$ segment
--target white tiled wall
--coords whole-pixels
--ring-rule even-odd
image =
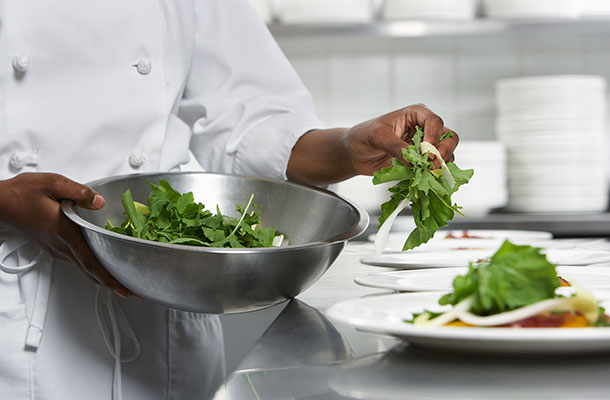
[[[593,73],[603,75],[610,83],[610,33],[566,32],[547,32],[509,33],[477,36],[422,38],[348,37],[315,38],[307,37],[278,37],[278,41],[297,71],[313,94],[320,117],[330,126],[347,126],[404,105],[422,102],[441,115],[449,126],[458,131],[463,139],[472,140],[495,139],[494,126],[495,113],[494,96],[494,82],[500,78],[529,75]]]
[[[494,83],[497,79],[527,75],[584,73],[603,75],[610,85],[610,33],[596,33],[578,32],[564,33],[554,30],[550,32],[509,33],[484,36],[442,37],[417,38],[413,39],[357,36],[351,37],[278,37],[278,42],[312,94],[320,118],[329,126],[348,126],[397,108],[414,103],[424,103],[444,118],[446,125],[459,132],[463,140],[495,140],[494,124],[495,118]],[[610,158],[607,167],[610,175]],[[610,135],[606,146],[610,147]]]

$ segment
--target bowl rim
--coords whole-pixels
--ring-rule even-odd
[[[108,237],[150,247],[206,253],[252,254],[262,252],[278,252],[317,247],[342,242],[356,238],[365,232],[370,222],[370,217],[364,209],[350,200],[332,191],[311,185],[301,184],[284,180],[209,172],[193,171],[174,171],[170,172],[152,172],[116,175],[87,182],[85,185],[89,187],[131,178],[145,177],[149,178],[162,175],[206,175],[280,183],[299,187],[323,193],[347,203],[357,214],[359,218],[352,226],[340,234],[323,241],[319,241],[301,244],[275,247],[241,248],[220,248],[166,243],[137,238],[113,232],[90,222],[79,216],[75,210],[76,205],[74,201],[65,199],[61,200],[61,208],[65,216],[80,227]]]

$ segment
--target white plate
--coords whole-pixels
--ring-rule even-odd
[[[425,292],[423,293],[406,293],[369,297],[341,302],[330,307],[325,314],[333,320],[349,324],[360,330],[375,333],[403,338],[413,345],[429,347],[441,350],[476,352],[535,354],[583,353],[588,352],[610,351],[610,328],[530,328],[471,328],[449,327],[434,328],[414,326],[402,321],[412,318],[413,313],[421,312],[425,310],[442,311],[449,307],[438,306],[438,300],[444,292]],[[593,293],[604,307],[610,307],[610,291]]]
[[[452,239],[450,240],[432,240],[427,243],[408,251],[409,253],[413,252],[454,251],[476,250],[495,251],[504,243],[504,239]],[[407,236],[405,235],[396,236],[392,234],[386,245],[384,252],[388,253],[395,252],[401,252]],[[531,244],[530,240],[523,244]]]
[[[373,17],[373,9],[369,0],[337,0],[330,2],[326,0],[292,0],[279,3],[278,12],[279,19],[286,24],[330,23],[347,22],[357,23],[370,21]]]
[[[374,256],[361,258],[361,263],[369,265],[384,267],[406,269],[446,268],[453,267],[467,267],[471,261],[475,261],[489,257],[495,252],[492,250],[463,250],[461,251],[451,251],[441,252],[425,251],[398,253],[386,253],[378,257]]]
[[[507,78],[496,81],[496,87],[499,92],[509,91],[534,90],[543,90],[541,91],[555,90],[559,88],[579,88],[584,91],[598,89],[603,90],[606,85],[605,79],[601,76],[593,75],[545,75],[543,76],[532,76],[511,78]],[[557,0],[546,0],[555,3]],[[531,3],[531,0],[526,0]]]
[[[447,239],[447,235],[451,234],[455,236],[461,236],[466,232],[469,236],[477,238],[471,238],[471,240],[485,239],[495,239],[517,241],[526,241],[551,239],[553,237],[552,233],[544,231],[509,230],[443,230],[436,233],[433,239],[434,240],[440,239],[446,241],[456,240],[454,239]]]
[[[505,240],[509,240],[515,244],[534,244],[537,246],[544,247],[544,241],[552,239],[552,233],[543,231],[498,230],[445,230],[438,231],[430,241],[408,252],[433,251],[445,251],[462,249],[479,250],[497,250]],[[387,252],[400,252],[410,232],[398,231],[392,231],[389,236],[385,250]],[[376,235],[369,235],[368,240],[374,242]],[[446,238],[450,234],[458,237],[451,239]],[[470,238],[463,238],[465,231]]]
[[[526,241],[544,240],[553,238],[552,233],[543,231],[509,230],[457,230],[453,229],[451,230],[442,230],[437,232],[431,240],[435,241],[439,240],[445,242],[450,242],[458,239],[448,239],[447,236],[452,235],[457,236],[461,238],[465,233],[472,238],[468,240],[493,239],[525,242]],[[393,231],[390,235],[390,240],[396,239],[402,236],[402,241],[406,240],[408,236],[408,232],[397,232]],[[371,235],[368,237],[369,241],[374,241],[375,235]],[[399,226],[395,222],[393,228]],[[405,223],[404,225],[411,229],[413,229]]]
[[[452,283],[456,276],[467,274],[467,268],[442,268],[433,270],[424,270],[396,271],[370,274],[353,279],[357,284],[368,287],[409,292],[430,291],[448,291],[452,289]],[[559,276],[589,290],[596,290],[605,289],[610,290],[610,265],[605,266],[561,266],[557,267],[557,272]]]
[[[467,267],[469,263],[490,257],[494,254],[495,250],[460,250],[443,252],[433,251],[406,252],[396,253],[387,253],[380,256],[363,257],[360,261],[364,264],[383,267],[407,269],[445,268],[452,267]],[[561,265],[579,266],[606,263],[610,262],[610,251],[602,251],[573,248],[568,249],[558,248],[552,248],[543,250],[549,261],[554,264]]]

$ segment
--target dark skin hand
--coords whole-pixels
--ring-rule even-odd
[[[70,262],[81,270],[95,283],[114,289],[117,294],[126,297],[132,293],[107,272],[99,262],[87,244],[77,225],[71,222],[61,211],[60,202],[64,199],[72,200],[80,207],[93,210],[101,209],[105,203],[103,198],[93,190],[58,174],[42,173],[25,173],[8,180],[0,180],[0,226],[23,237],[36,244],[52,257]]]
[[[339,182],[357,175],[371,175],[376,171],[391,165],[391,159],[395,157],[405,161],[402,155],[402,149],[407,147],[416,130],[416,125],[424,129],[424,140],[437,147],[444,160],[448,162],[453,161],[453,153],[459,141],[458,134],[444,126],[443,120],[424,105],[419,104],[406,107],[359,124],[351,128],[340,128],[310,131],[299,140],[293,149],[288,165],[287,176],[292,181],[314,185],[322,185]],[[454,132],[452,137],[440,142],[440,136],[450,131]],[[440,166],[440,161],[431,156],[436,166]]]

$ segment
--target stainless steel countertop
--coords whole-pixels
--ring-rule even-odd
[[[226,379],[213,400],[306,399],[462,399],[514,399],[518,398],[583,399],[607,398],[610,391],[610,354],[582,357],[533,357],[451,354],[445,354],[429,350],[413,348],[398,339],[360,332],[349,326],[331,321],[325,317],[325,310],[331,305],[342,300],[388,293],[382,290],[362,287],[353,282],[354,277],[385,270],[378,267],[365,266],[359,263],[360,257],[373,254],[373,245],[363,241],[348,244],[333,266],[315,285],[287,304],[282,311],[233,372]]]

